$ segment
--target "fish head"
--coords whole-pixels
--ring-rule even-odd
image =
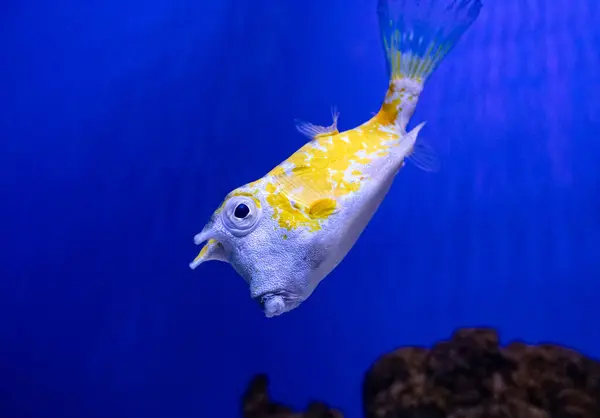
[[[325,247],[320,236],[307,228],[293,228],[283,223],[281,217],[285,214],[285,210],[297,210],[288,205],[281,205],[281,199],[272,199],[276,194],[267,192],[263,183],[262,187],[245,186],[229,193],[220,206],[213,214],[205,227],[194,239],[197,245],[204,244],[198,256],[189,264],[192,269],[207,261],[214,260],[228,262],[249,285],[251,297],[259,303],[266,317],[276,316],[296,308],[310,295],[324,274],[319,270],[326,256]]]

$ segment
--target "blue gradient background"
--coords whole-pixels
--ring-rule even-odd
[[[336,104],[341,111],[341,129],[351,128],[377,111],[387,84],[373,0],[253,0],[105,0],[4,0],[0,5],[0,411],[0,417],[225,418],[238,416],[238,398],[252,374],[265,371],[272,377],[274,397],[298,407],[317,397],[341,408],[350,417],[359,417],[362,373],[379,354],[405,344],[429,345],[461,326],[497,326],[503,340],[555,341],[600,357],[600,9],[597,0],[486,0],[480,17],[429,81],[412,122],[428,121],[422,135],[438,150],[444,165],[438,174],[427,174],[410,165],[403,169],[386,201],[348,257],[298,310],[271,320],[264,319],[244,283],[227,264],[210,263],[193,272],[187,267],[197,250],[192,240],[228,190],[261,176],[305,142],[292,126],[294,117],[329,125],[329,106]]]

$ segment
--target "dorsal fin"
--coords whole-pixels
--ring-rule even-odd
[[[320,137],[338,134],[339,133],[338,129],[337,124],[339,117],[339,113],[335,107],[331,108],[333,123],[329,126],[322,126],[313,124],[309,122],[302,121],[297,119],[295,121],[297,130],[304,135],[311,139],[314,139]]]

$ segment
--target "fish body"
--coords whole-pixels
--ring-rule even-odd
[[[264,176],[229,193],[203,230],[195,238],[196,245],[207,242],[190,266],[195,268],[207,260],[227,261],[249,284],[251,297],[258,301],[267,317],[276,316],[295,308],[310,296],[319,283],[340,263],[358,239],[384,199],[399,171],[408,158],[421,168],[435,170],[437,163],[433,153],[416,141],[424,122],[407,133],[406,127],[413,113],[426,80],[463,33],[475,20],[481,7],[480,0],[380,0],[377,8],[390,83],[381,108],[377,114],[358,127],[340,133],[337,126],[339,115],[334,111],[332,125],[324,127],[305,122],[297,122],[297,129],[309,138],[308,142]],[[394,5],[399,16],[394,18]]]

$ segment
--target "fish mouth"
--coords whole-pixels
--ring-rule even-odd
[[[287,291],[281,290],[277,291],[264,293],[254,298],[254,300],[258,302],[267,318],[278,316],[295,308],[302,302],[301,298]]]
[[[201,264],[207,261],[215,260],[219,261],[228,262],[227,255],[221,242],[214,238],[214,233],[209,229],[197,234],[194,238],[195,245],[205,244],[194,259],[188,266],[192,269],[196,269]]]

